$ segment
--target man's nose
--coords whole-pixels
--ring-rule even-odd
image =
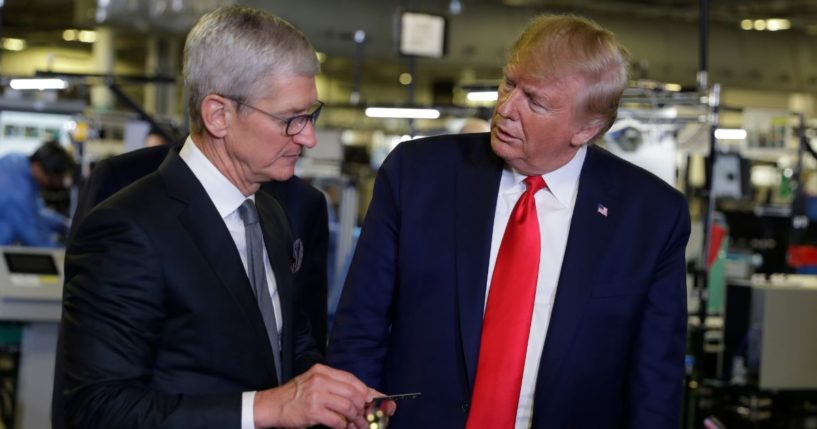
[[[312,148],[316,146],[317,142],[314,125],[310,120],[301,132],[293,136],[293,141],[297,144],[301,145],[308,148]]]
[[[510,119],[516,119],[517,106],[518,102],[521,97],[518,88],[514,88],[503,95],[504,97],[501,95],[497,103],[496,111],[502,117]]]

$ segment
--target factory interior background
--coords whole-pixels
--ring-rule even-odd
[[[684,428],[817,428],[817,223],[817,17],[817,2],[800,0],[326,0],[246,0],[237,3],[271,11],[290,21],[311,38],[322,67],[317,79],[319,98],[326,104],[316,128],[319,145],[305,152],[295,172],[325,192],[330,206],[329,313],[336,307],[379,165],[396,145],[411,138],[456,132],[485,125],[490,118],[508,49],[528,20],[540,13],[572,13],[588,17],[614,32],[632,56],[630,81],[613,127],[597,144],[659,176],[687,196],[693,228],[687,251],[689,331],[684,395]],[[0,154],[33,152],[42,142],[54,138],[71,150],[79,166],[72,188],[42,194],[48,206],[70,217],[81,185],[98,160],[142,147],[149,130],[158,128],[170,141],[181,141],[189,130],[181,78],[181,57],[185,34],[202,14],[233,0],[0,0]],[[60,313],[62,249],[31,249],[3,246],[3,253],[30,252],[54,259],[55,275],[40,275],[33,286],[19,288],[8,258],[0,261],[0,428],[49,428],[48,424],[56,331]],[[383,113],[380,108],[409,108],[414,110]]]

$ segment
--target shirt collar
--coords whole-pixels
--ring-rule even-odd
[[[571,207],[576,194],[577,189],[582,167],[586,156],[587,149],[586,145],[582,145],[577,151],[573,158],[566,164],[561,167],[542,176],[546,183],[551,194],[562,204],[566,207]],[[513,184],[512,189],[518,190],[524,193],[525,186],[523,182],[526,176],[513,169],[512,168],[513,180]]]
[[[180,156],[192,171],[202,185],[218,211],[221,217],[224,218],[235,211],[244,201],[247,197],[254,201],[254,195],[246,197],[226,178],[198,148],[192,140],[190,136],[188,136],[180,152]]]

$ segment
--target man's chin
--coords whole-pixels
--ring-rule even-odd
[[[269,173],[269,181],[278,181],[280,182],[288,180],[295,174],[295,170],[294,165],[291,167],[279,167]]]
[[[495,154],[501,158],[505,159],[507,163],[507,161],[513,157],[515,150],[512,144],[509,143],[497,138],[492,134],[491,142],[491,146]]]

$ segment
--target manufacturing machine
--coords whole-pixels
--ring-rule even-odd
[[[17,375],[16,402],[14,424],[15,429],[50,428],[50,413],[56,346],[61,307],[64,250],[60,249],[0,246],[0,321],[22,322],[22,332]]]

